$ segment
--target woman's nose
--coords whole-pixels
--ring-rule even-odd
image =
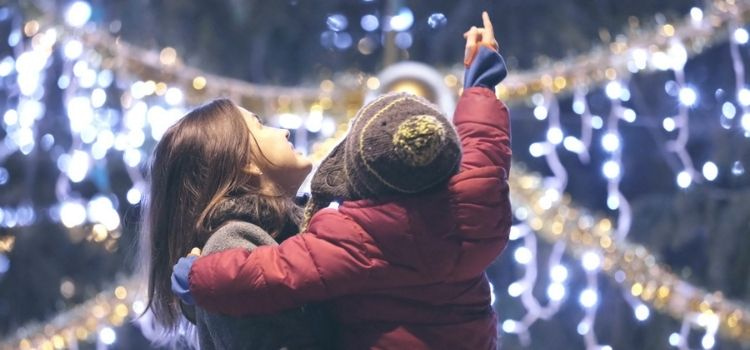
[[[290,138],[290,131],[287,129],[283,129],[284,134],[287,140],[291,139]]]

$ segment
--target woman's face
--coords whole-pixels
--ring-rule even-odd
[[[269,179],[289,191],[296,191],[302,182],[311,170],[312,164],[310,160],[299,152],[295,151],[293,144],[289,140],[290,134],[288,130],[263,125],[259,117],[241,106],[240,110],[251,133],[251,143],[252,151],[260,157],[256,157],[261,164],[256,164]],[[253,137],[257,143],[253,141]]]

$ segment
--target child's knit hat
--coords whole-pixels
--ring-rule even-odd
[[[456,132],[451,124],[435,105],[423,98],[405,93],[389,93],[362,107],[352,121],[348,135],[331,152],[322,162],[311,181],[311,199],[307,209],[308,218],[317,208],[311,210],[312,206],[324,206],[334,200],[374,199],[393,194],[414,194],[422,192],[442,183],[457,172],[461,157],[461,148]]]

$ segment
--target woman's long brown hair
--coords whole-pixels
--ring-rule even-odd
[[[178,300],[172,293],[170,279],[173,265],[194,247],[202,247],[216,227],[215,213],[216,208],[227,202],[241,197],[250,199],[252,213],[257,213],[255,223],[276,237],[282,234],[296,233],[302,210],[287,196],[268,196],[260,193],[259,178],[244,171],[251,162],[263,161],[265,157],[261,154],[252,154],[251,142],[255,142],[240,111],[234,103],[225,99],[218,99],[192,110],[166,132],[154,150],[150,171],[150,191],[144,204],[142,251],[146,255],[148,279],[148,302],[146,310],[151,310],[157,322],[168,332],[176,331],[180,321],[180,309]]]

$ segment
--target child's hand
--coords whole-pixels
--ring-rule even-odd
[[[191,256],[200,256],[201,254],[201,250],[200,248],[194,247],[188,255],[188,257]]]
[[[484,46],[496,51],[500,48],[495,38],[492,24],[486,11],[482,12],[483,28],[478,28],[473,26],[463,35],[466,39],[466,45],[464,63],[466,67],[470,66],[476,56],[479,46]]]

